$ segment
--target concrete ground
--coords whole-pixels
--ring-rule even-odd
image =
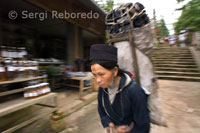
[[[72,115],[71,115],[65,119],[66,121],[66,130],[65,130],[60,133],[104,133],[104,130],[101,125],[99,117],[97,110],[97,100],[96,100],[89,104],[80,110],[76,112]]]
[[[151,125],[151,133],[199,133],[200,131],[200,83],[198,82],[186,82],[178,81],[164,80],[160,80],[158,81],[159,85],[159,94],[163,108],[163,111],[168,124],[168,127],[162,127],[154,125]],[[97,110],[97,102],[95,99],[95,101],[76,112],[71,115],[65,119],[66,121],[66,129],[61,133],[101,133],[105,132],[101,125]]]
[[[58,109],[63,111],[65,117],[70,116],[74,116],[74,114],[73,113],[95,100],[96,100],[97,94],[97,92],[93,92],[91,89],[85,92],[84,93],[82,97],[80,97],[80,94],[78,89],[76,88],[61,88],[63,89],[53,90],[53,91],[57,93],[57,97]],[[50,121],[51,123],[50,118],[53,115],[51,114],[50,114],[45,117],[32,123],[29,125],[15,132],[18,133],[55,133],[55,132],[51,130]],[[50,109],[48,108],[40,107],[39,109],[38,107],[37,115],[40,115],[41,113],[46,111]],[[37,106],[36,104],[35,106]]]
[[[164,115],[166,119],[168,124],[168,128],[154,125],[151,125],[151,133],[199,133],[200,131],[200,82],[186,82],[182,81],[162,80],[158,80],[159,88],[159,95],[163,109]],[[79,94],[78,90],[70,89],[57,90],[58,96],[58,102],[59,108],[63,110],[66,117],[64,118],[66,129],[60,133],[104,133],[104,130],[101,125],[97,110],[96,92],[90,92],[85,95],[84,100],[80,100]],[[33,123],[18,131],[20,133],[56,133],[50,129],[50,119],[50,115],[40,120]]]
[[[191,82],[177,81],[163,80],[159,80],[159,93],[165,116],[168,123],[168,128],[152,125],[152,133],[199,133],[200,131],[200,83],[198,82]]]

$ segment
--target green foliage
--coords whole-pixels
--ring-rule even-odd
[[[156,12],[154,8],[153,11],[153,18],[154,22],[158,21],[156,19]]]
[[[178,2],[183,2],[185,0],[175,0]]]
[[[104,3],[103,0],[99,0],[100,3],[102,3],[102,8],[103,8],[108,12],[112,10],[113,10],[114,5],[115,6],[118,7],[122,5],[123,4],[125,3],[120,3],[115,1],[114,3],[114,0],[106,0]]]
[[[200,30],[200,0],[191,0],[191,1],[182,7],[182,8],[176,10],[182,10],[182,14],[181,15],[178,19],[178,21],[174,24],[175,28],[175,32],[178,33],[182,30],[187,28],[188,29],[196,31]]]
[[[109,35],[107,29],[106,32],[105,37],[105,41],[108,45],[109,41]]]
[[[114,5],[114,0],[106,0],[106,4],[105,4],[102,6],[105,10],[109,12],[110,11],[113,9]]]
[[[163,18],[159,21],[157,21],[156,16],[156,12],[154,8],[153,13],[153,20],[155,25],[155,29],[157,29],[158,30],[156,34],[158,36],[163,37],[167,37],[169,34],[169,32],[166,26],[166,24]]]
[[[161,19],[156,25],[155,28],[158,29],[159,29],[158,34],[158,36],[163,37],[167,37],[169,34],[169,32],[166,26],[166,24],[164,20],[165,19]]]

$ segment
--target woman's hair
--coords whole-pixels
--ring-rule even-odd
[[[97,64],[98,64],[106,69],[111,70],[115,68],[116,66],[118,69],[118,74],[116,75],[121,75],[122,74],[122,70],[120,69],[119,68],[119,67],[116,61],[104,60],[92,60],[90,64],[92,65]]]

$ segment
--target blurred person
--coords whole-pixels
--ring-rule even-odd
[[[74,63],[75,61],[75,70],[78,72],[83,71],[83,60],[80,58],[76,58],[78,59],[75,59]]]
[[[148,100],[148,96],[145,92],[143,88],[142,88],[131,78],[131,74],[129,72],[119,69],[117,62],[117,48],[106,44],[97,44],[91,46],[90,53],[91,66],[91,70],[98,85],[99,85],[98,96],[98,111],[100,116],[101,122],[107,133],[149,133],[150,127],[150,122],[148,104],[147,105]]]

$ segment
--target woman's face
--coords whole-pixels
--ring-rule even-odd
[[[93,64],[92,66],[91,64],[91,69],[95,79],[100,87],[105,88],[106,88],[110,86],[114,78],[115,77],[117,76],[118,68],[116,67],[111,70],[109,70],[105,68],[98,64]]]

